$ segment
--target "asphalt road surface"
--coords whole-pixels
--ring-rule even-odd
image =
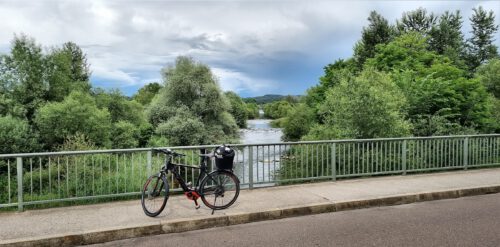
[[[219,228],[215,228],[181,233],[160,235],[111,242],[95,246],[208,246],[236,246],[240,247],[249,246],[255,247],[268,246],[439,246],[500,246],[500,194],[488,195],[410,204],[397,206],[373,208],[275,220]]]

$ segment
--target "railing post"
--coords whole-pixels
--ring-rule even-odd
[[[21,157],[17,157],[17,173],[18,201],[18,211],[23,211],[23,161]]]
[[[335,181],[336,181],[336,143],[332,143],[331,161],[332,176],[332,180]]]
[[[249,177],[249,189],[252,189],[253,187],[254,178],[253,177],[253,146],[248,146],[248,157]]]
[[[151,176],[152,168],[152,152],[151,150],[147,152],[147,171],[148,177]]]
[[[468,150],[469,139],[467,136],[464,140],[463,158],[463,162],[464,170],[467,170],[468,164],[468,152],[469,148]]]
[[[402,167],[403,175],[406,175],[407,171],[407,140],[404,140],[402,146]]]

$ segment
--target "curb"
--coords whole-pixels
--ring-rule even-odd
[[[69,246],[93,244],[146,236],[170,233],[176,233],[209,228],[227,226],[261,221],[316,214],[342,211],[374,207],[399,205],[419,202],[448,199],[487,194],[500,193],[500,185],[443,191],[431,192],[384,197],[363,200],[336,202],[329,202],[296,207],[280,208],[259,212],[230,214],[219,216],[213,216],[196,219],[182,219],[167,221],[159,223],[126,228],[109,229],[91,232],[87,232],[54,236],[48,236],[41,238],[27,238],[4,241],[0,242],[0,246]]]

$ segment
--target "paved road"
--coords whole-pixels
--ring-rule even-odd
[[[340,212],[262,222],[174,234],[169,234],[111,242],[95,246],[236,246],[240,247],[247,246],[255,247],[260,246],[500,246],[500,194],[488,195],[394,206]]]

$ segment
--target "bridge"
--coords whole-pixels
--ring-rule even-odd
[[[87,205],[34,210],[18,213],[8,211],[0,213],[0,244],[25,245],[33,244],[68,245],[96,243],[145,235],[176,232],[264,220],[368,207],[398,204],[500,192],[500,169],[490,168],[500,166],[500,135],[470,135],[460,136],[324,141],[233,145],[237,149],[236,170],[244,188],[236,204],[229,209],[217,212],[212,216],[207,208],[195,210],[191,202],[175,196],[169,199],[166,210],[158,218],[145,217],[137,199],[142,183],[147,175],[158,170],[165,158],[149,149],[103,150],[0,155],[0,186],[4,187],[0,200],[0,207],[5,209],[14,208],[21,212],[27,208],[59,206],[74,202],[85,204],[121,198],[130,200]],[[197,154],[203,149],[210,149],[214,146],[172,147],[188,155],[177,162],[195,165],[199,162]],[[197,175],[195,170],[185,170],[181,172],[186,180],[193,180]],[[178,191],[178,187],[172,186],[173,192]]]

